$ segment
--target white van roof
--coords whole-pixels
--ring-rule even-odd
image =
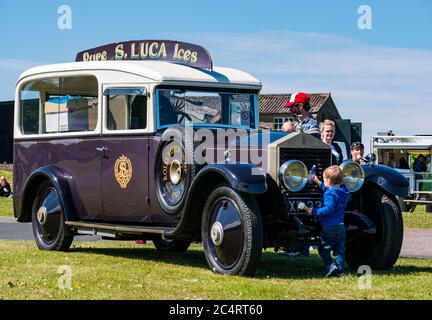
[[[233,68],[214,67],[212,71],[192,67],[169,62],[159,61],[91,61],[87,62],[76,62],[39,66],[27,70],[19,77],[18,82],[29,76],[39,75],[47,73],[53,73],[67,71],[83,71],[87,70],[96,71],[115,71],[127,73],[146,78],[156,82],[173,81],[182,81],[202,82],[226,84],[238,84],[256,87],[256,89],[261,89],[261,82],[250,74]]]
[[[408,149],[417,150],[432,150],[432,136],[371,136],[371,148],[382,149],[399,149],[410,150]]]

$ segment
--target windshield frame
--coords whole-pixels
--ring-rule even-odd
[[[215,124],[207,123],[193,123],[193,127],[205,127],[222,128],[245,129],[249,129],[258,130],[259,126],[259,101],[258,97],[259,93],[259,90],[237,88],[215,87],[192,86],[170,85],[161,85],[154,88],[154,96],[153,101],[154,105],[156,130],[160,130],[176,125],[177,124],[172,124],[160,125],[159,107],[159,90],[184,90],[187,92],[230,93],[235,94],[248,94],[253,96],[253,103],[252,110],[253,114],[251,118],[251,122],[249,126],[233,125],[214,123]],[[178,125],[184,124],[184,122],[178,123]]]

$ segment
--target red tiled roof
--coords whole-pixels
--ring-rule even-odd
[[[289,101],[291,94],[260,94],[259,98],[260,104],[260,114],[287,114],[287,108],[283,107],[285,103]],[[324,104],[330,97],[330,93],[317,93],[315,94],[310,94],[311,98],[310,100],[311,108],[310,113],[312,114],[317,113]]]

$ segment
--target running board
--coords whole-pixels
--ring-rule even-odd
[[[97,235],[105,237],[117,238],[119,235],[124,234],[136,235],[143,234],[158,234],[164,236],[165,232],[172,230],[172,228],[162,227],[148,227],[125,225],[110,224],[100,223],[96,223],[77,221],[66,221],[64,225],[77,229],[77,234],[93,235]]]

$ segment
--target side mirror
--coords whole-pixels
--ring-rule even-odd
[[[367,164],[370,166],[376,165],[375,164],[377,158],[375,154],[371,153],[370,153],[366,155],[363,159],[366,163]]]

